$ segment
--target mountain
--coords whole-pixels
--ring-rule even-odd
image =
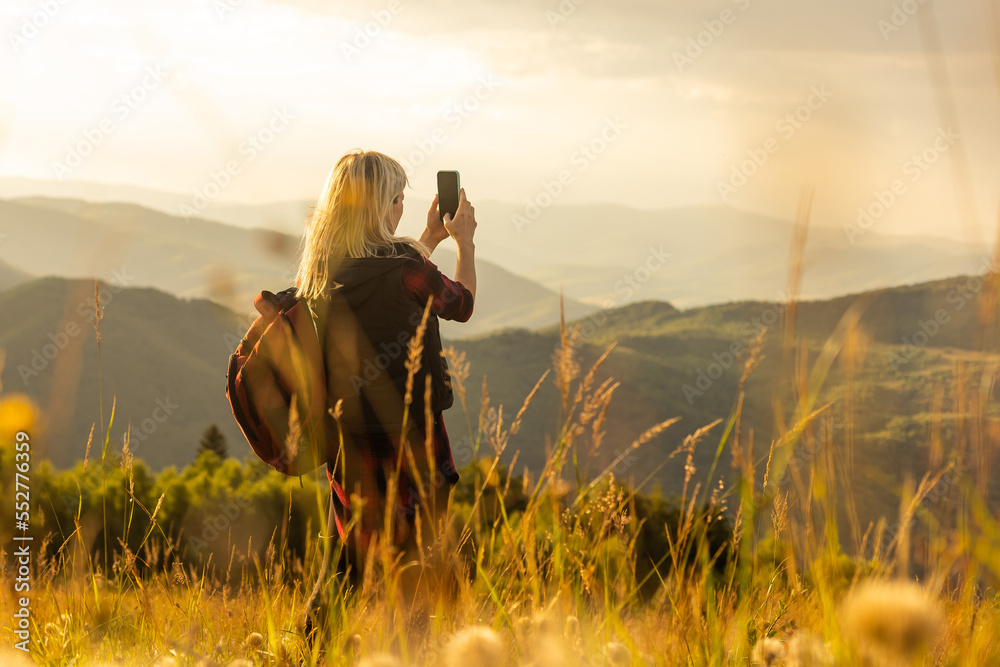
[[[831,367],[816,406],[833,403],[800,442],[792,461],[807,482],[810,464],[819,463],[825,434],[841,467],[849,458],[855,471],[851,493],[865,522],[898,513],[898,492],[907,474],[918,480],[929,469],[935,432],[943,439],[945,456],[955,457],[956,470],[968,471],[969,428],[958,415],[961,405],[974,404],[993,391],[998,360],[990,344],[990,327],[980,324],[980,299],[989,297],[981,276],[966,276],[797,304],[798,345],[810,370],[845,313],[856,304],[861,310],[859,330]],[[683,310],[663,302],[640,302],[605,311],[576,322],[585,337],[577,347],[578,382],[609,344],[617,344],[592,380],[595,388],[610,377],[622,383],[615,391],[603,425],[608,434],[594,451],[587,428],[579,437],[575,458],[590,477],[619,460],[613,473],[636,484],[661,485],[666,494],[679,493],[685,478],[685,458],[671,455],[698,428],[723,419],[692,452],[697,481],[713,487],[719,479],[705,479],[735,401],[749,342],[766,328],[760,363],[749,377],[742,412],[742,439],[752,432],[759,484],[772,439],[779,435],[774,424],[790,422],[795,401],[793,358],[784,356],[781,328],[787,305],[780,302],[743,301]],[[454,342],[471,362],[472,375],[466,381],[471,424],[477,423],[480,388],[485,375],[492,408],[502,403],[505,429],[542,373],[553,366],[552,354],[560,342],[557,329],[509,331]],[[503,458],[509,462],[518,451],[517,465],[538,472],[559,423],[561,395],[551,377],[536,394]],[[463,418],[449,423],[457,457],[472,458]],[[680,421],[634,451],[628,448],[650,426],[676,416]],[[984,411],[985,429],[1000,433],[1000,417],[992,404]],[[716,474],[729,479],[731,446],[724,449]],[[990,480],[991,499],[1000,499],[1000,480]],[[793,484],[792,474],[782,484]]]
[[[212,422],[221,428],[235,454],[248,448],[234,420],[225,395],[225,375],[228,357],[247,328],[244,319],[207,299],[184,300],[151,288],[124,287],[101,281],[98,286],[103,313],[101,324],[100,371],[98,375],[98,348],[93,324],[95,281],[45,277],[0,293],[0,310],[18,315],[0,320],[0,346],[7,351],[2,383],[5,391],[25,393],[42,407],[46,424],[32,441],[42,458],[50,460],[58,467],[66,467],[83,458],[91,425],[96,424],[89,457],[100,458],[105,434],[101,432],[101,395],[105,429],[112,416],[112,400],[116,400],[109,447],[120,450],[126,426],[132,424],[130,450],[155,468],[192,461],[202,432]]]
[[[30,265],[36,274],[75,277],[95,276],[130,286],[154,286],[184,297],[213,297],[234,305],[246,299],[256,285],[272,285],[284,274],[289,274],[294,266],[294,244],[289,237],[262,230],[243,230],[208,221],[194,220],[190,222],[131,204],[93,204],[75,200],[25,199],[13,201],[0,201],[0,230],[8,233],[8,242],[0,246],[0,258],[15,266]]]
[[[6,290],[28,281],[31,279],[31,275],[26,272],[15,268],[5,262],[0,261],[0,291]],[[0,236],[0,245],[4,241]]]
[[[0,233],[9,236],[0,246],[0,260],[35,274],[74,277],[95,276],[125,286],[150,286],[187,298],[208,298],[242,314],[253,315],[253,298],[263,289],[274,291],[293,285],[299,252],[299,238],[263,228],[247,229],[195,218],[190,221],[132,204],[113,203],[99,204],[63,199],[31,198],[0,202]],[[475,314],[468,323],[444,322],[443,335],[454,337],[477,334],[502,326],[542,326],[558,321],[559,295],[485,260],[477,260],[478,284]],[[443,246],[432,256],[446,274],[453,275],[455,254]],[[589,308],[568,298],[567,311],[573,316],[583,315]]]
[[[540,209],[487,200],[476,203],[478,256],[578,301],[603,308],[645,300],[663,300],[685,308],[737,300],[784,298],[787,283],[787,265],[795,226],[789,221],[718,205],[699,206],[648,211],[615,205],[553,206]],[[862,231],[814,223],[808,231],[801,291],[804,298],[824,298],[981,271],[983,258],[992,255],[989,246],[972,246],[943,238],[884,236],[875,228]],[[300,228],[312,202],[287,202],[262,207],[256,218],[253,206],[232,206],[224,214],[233,223],[254,219],[274,227]]]
[[[551,206],[540,210],[489,201],[477,207],[477,218],[483,218],[476,232],[485,258],[505,257],[504,266],[555,290],[563,287],[567,295],[587,303],[620,305],[641,300],[665,300],[679,306],[689,307],[742,299],[774,299],[786,290],[788,258],[795,225],[787,221],[719,205],[689,207],[649,211],[613,205]],[[814,224],[809,230],[801,294],[809,298],[826,298],[893,285],[912,283],[979,271],[982,257],[991,255],[990,249],[938,238],[882,236],[875,227],[859,235],[849,234],[842,228]]]
[[[5,390],[25,392],[44,408],[48,426],[37,440],[44,456],[63,468],[82,457],[91,423],[101,423],[97,386],[103,382],[105,424],[110,417],[112,396],[117,398],[110,446],[120,448],[126,422],[133,423],[133,451],[155,468],[189,461],[206,426],[215,422],[223,431],[235,456],[250,454],[224,396],[226,359],[247,326],[243,318],[206,299],[180,299],[153,289],[102,284],[101,377],[92,322],[94,281],[41,278],[0,293],[0,307],[19,316],[0,320],[0,346],[8,352],[2,379]],[[809,369],[849,308],[860,308],[860,330],[832,365],[816,406],[833,402],[800,443],[793,460],[803,476],[819,458],[823,433],[829,434],[840,466],[849,458],[856,468],[853,491],[864,519],[897,511],[897,490],[906,474],[918,479],[928,467],[936,432],[961,466],[975,434],[957,413],[993,392],[997,361],[982,316],[981,301],[991,295],[981,276],[966,276],[797,304],[798,349]],[[615,476],[646,488],[659,484],[667,494],[679,492],[684,482],[685,460],[670,454],[700,427],[729,416],[735,402],[747,344],[766,327],[760,362],[747,381],[740,440],[753,432],[754,456],[761,476],[777,423],[789,423],[795,394],[793,364],[782,348],[782,318],[789,312],[782,302],[743,301],[683,310],[664,302],[646,301],[594,312],[567,325],[581,328],[575,347],[578,383],[609,344],[617,344],[593,377],[592,388],[609,379],[619,382],[602,424],[607,436],[594,450],[589,427],[577,435],[576,460],[582,475],[592,477],[614,464]],[[449,343],[471,364],[464,386],[467,417],[459,399],[446,416],[457,465],[471,462],[476,445],[468,426],[479,424],[484,378],[489,398],[485,421],[493,430],[501,415],[506,430],[537,380],[551,367],[560,336],[556,326],[533,331],[510,328]],[[524,413],[520,428],[501,458],[538,473],[560,427],[560,391],[550,374]],[[699,482],[712,486],[730,474],[730,447],[725,448],[714,479],[705,479],[724,428],[718,424],[691,453]],[[681,421],[632,451],[630,444],[652,425],[677,416]],[[1000,422],[992,401],[982,409],[985,429],[1000,433]],[[999,479],[989,482],[993,499],[1000,497]],[[96,428],[92,457],[104,443]],[[489,441],[481,442],[479,455],[492,455]]]
[[[42,198],[47,199],[71,199],[94,203],[130,203],[173,216],[179,215],[182,205],[191,206],[193,193],[174,192],[125,184],[115,184],[68,180],[48,180],[8,177],[2,177],[0,181],[0,199]],[[235,204],[214,200],[199,212],[203,217],[247,228],[259,227],[272,228],[296,234],[301,230],[301,217],[295,227],[270,226],[269,222],[277,211],[282,212],[282,220],[290,220],[296,217],[284,215],[293,210],[292,203],[256,206]]]
[[[316,202],[311,201],[292,200],[259,205],[215,203],[202,213],[205,218],[240,227],[257,227],[276,230],[291,234],[297,237],[301,234]]]
[[[644,210],[609,204],[541,206],[527,201],[519,204],[473,198],[477,211],[477,254],[480,261],[492,262],[509,272],[538,283],[554,293],[563,290],[568,299],[598,307],[618,306],[641,300],[666,300],[684,308],[741,299],[783,299],[793,226],[790,221],[719,205]],[[981,259],[991,254],[990,248],[942,238],[880,235],[877,222],[867,230],[847,229],[841,223],[854,221],[814,220],[809,230],[801,294],[809,298],[829,298],[845,294],[981,271]],[[191,195],[125,185],[0,178],[0,197],[44,196],[106,202],[132,202],[174,217],[182,204],[190,205]],[[255,205],[215,201],[199,213],[202,217],[245,228],[264,228],[294,235],[296,245],[314,198]],[[424,204],[416,193],[408,202],[400,233],[419,234]],[[656,259],[669,254],[667,262]]]
[[[97,288],[103,310],[99,372],[97,339],[93,326],[95,299],[95,280],[45,277],[0,293],[0,311],[18,315],[0,319],[0,348],[7,352],[1,380],[5,391],[24,393],[41,406],[47,423],[37,441],[41,456],[64,468],[83,458],[91,425],[96,424],[90,456],[99,456],[103,441],[100,396],[104,396],[103,415],[105,428],[111,417],[112,398],[116,400],[109,446],[120,450],[127,423],[132,423],[131,450],[154,468],[190,462],[203,430],[215,422],[230,442],[230,451],[239,456],[251,453],[233,417],[225,395],[225,376],[229,357],[250,324],[247,318],[206,299],[183,299],[153,288],[124,286],[119,283],[99,281]],[[497,317],[514,317],[500,312]]]

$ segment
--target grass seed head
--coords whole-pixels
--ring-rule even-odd
[[[540,611],[531,616],[519,617],[514,623],[514,630],[517,640],[522,643],[529,644],[538,641],[542,638],[550,636],[556,637],[560,636],[559,622],[555,615],[546,611]]]
[[[771,637],[767,637],[759,641],[753,648],[751,654],[751,663],[763,667],[771,667],[782,664],[785,658],[787,653],[785,645],[777,639]]]
[[[834,659],[830,650],[820,637],[812,633],[801,631],[796,633],[787,641],[787,657],[785,663],[788,667],[833,667]]]
[[[503,642],[497,633],[485,626],[470,626],[457,633],[449,642],[445,650],[445,667],[469,667],[473,665],[480,667],[499,667],[503,662],[504,647]]]
[[[908,663],[920,659],[933,645],[944,627],[945,618],[940,606],[924,588],[912,582],[876,582],[862,583],[844,599],[841,609],[845,633],[854,643],[858,649],[876,659],[890,663],[902,661]]]
[[[627,647],[618,642],[608,642],[605,646],[604,653],[607,660],[607,664],[616,667],[626,667],[632,664],[631,654]]]
[[[575,667],[586,662],[581,662],[580,658],[567,649],[563,640],[555,636],[543,636],[527,645],[525,653],[526,659],[523,667]]]
[[[580,647],[579,620],[574,616],[568,616],[561,631],[558,616],[550,611],[537,613],[532,616],[519,619],[515,624],[515,633],[525,657],[524,667],[575,667],[581,664],[586,664],[585,656],[580,655]]]

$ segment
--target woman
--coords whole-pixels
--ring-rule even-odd
[[[457,477],[442,412],[453,404],[447,365],[441,353],[438,317],[465,322],[472,316],[476,285],[474,249],[475,212],[462,189],[456,215],[439,216],[437,196],[432,200],[421,239],[394,236],[402,214],[407,177],[400,163],[378,152],[355,150],[343,156],[331,172],[307,228],[297,279],[297,296],[308,300],[317,315],[318,332],[324,345],[329,407],[336,417],[327,468],[338,531],[349,546],[353,563],[363,564],[368,551],[381,545],[412,552],[417,540],[413,530],[417,524],[434,529]],[[444,276],[428,258],[440,242],[450,237],[457,243],[455,281]]]

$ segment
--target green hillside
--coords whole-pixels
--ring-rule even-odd
[[[752,430],[759,477],[778,423],[788,424],[796,399],[791,358],[782,350],[782,303],[740,302],[681,311],[664,302],[640,302],[577,320],[582,336],[576,347],[580,380],[609,344],[617,344],[595,376],[594,387],[610,377],[619,382],[603,424],[607,436],[594,451],[590,432],[579,434],[576,455],[581,476],[592,477],[618,459],[615,476],[676,492],[684,481],[684,459],[669,456],[694,430],[732,413],[742,369],[736,356],[765,325],[761,363],[747,382],[741,429],[744,441]],[[990,393],[998,355],[984,352],[978,308],[983,282],[974,277],[963,277],[798,305],[796,324],[807,371],[852,303],[863,308],[854,354],[857,369],[848,388],[844,353],[833,364],[817,405],[832,401],[825,423],[841,466],[852,460],[857,483],[852,492],[866,514],[895,512],[895,493],[907,473],[919,478],[927,468],[935,411],[944,415],[937,427],[960,468],[972,441],[964,426],[949,418],[959,400],[969,401],[978,386]],[[127,420],[133,423],[133,451],[154,469],[190,461],[202,432],[211,423],[219,424],[237,456],[250,452],[233,419],[224,392],[225,361],[249,323],[220,306],[206,300],[182,300],[154,289],[122,288],[104,283],[105,305],[101,344],[105,420],[109,419],[112,396],[118,397],[112,441],[119,449]],[[8,351],[2,379],[7,391],[23,391],[46,409],[46,455],[62,468],[81,458],[91,424],[99,421],[97,347],[91,323],[93,282],[46,278],[0,293],[0,307],[18,316],[0,320],[0,346]],[[505,430],[538,379],[551,367],[559,341],[558,326],[539,330],[509,329],[451,343],[466,355],[472,372],[465,384],[473,433],[478,419],[485,375],[494,422],[501,404]],[[539,389],[503,459],[537,472],[558,429],[559,391],[551,374]],[[474,450],[459,401],[446,415],[457,464],[470,463]],[[706,475],[724,426],[718,425],[694,451],[693,461],[701,476]],[[633,452],[626,450],[648,427],[675,416],[681,421]],[[796,454],[803,474],[818,455],[819,424]],[[719,465],[717,475],[729,475],[728,452]],[[848,457],[847,441],[853,441],[853,457]],[[175,406],[163,420],[165,406]]]
[[[110,418],[113,398],[117,401],[110,447],[120,449],[127,423],[132,423],[131,450],[155,469],[192,460],[202,432],[212,422],[218,423],[233,446],[243,437],[234,421],[225,396],[225,372],[228,356],[246,329],[242,319],[218,305],[205,300],[183,300],[151,288],[122,288],[102,282],[101,358],[105,425]],[[0,309],[9,315],[0,320],[0,345],[7,353],[2,379],[5,391],[26,393],[42,407],[47,425],[38,439],[39,450],[58,467],[68,467],[83,457],[91,424],[97,423],[92,454],[103,444],[100,423],[97,341],[91,322],[94,309],[94,281],[42,278],[0,294]]]
[[[848,434],[853,442],[854,497],[866,518],[897,512],[898,491],[907,473],[919,478],[926,472],[933,426],[932,403],[939,391],[943,414],[940,427],[946,458],[953,445],[957,471],[970,461],[969,435],[947,415],[985,384],[988,393],[1000,356],[979,351],[984,344],[978,305],[984,283],[976,277],[962,277],[829,300],[799,303],[796,324],[809,369],[851,304],[861,307],[858,368],[847,389],[844,354],[837,355],[818,403],[832,402],[825,425],[840,465],[847,465]],[[683,458],[667,459],[688,434],[718,419],[727,419],[733,410],[742,369],[735,357],[766,324],[761,363],[747,382],[742,424],[744,437],[753,429],[758,472],[762,476],[776,421],[790,421],[795,397],[791,362],[782,358],[782,303],[740,302],[680,311],[663,302],[643,302],[575,321],[587,336],[578,349],[582,375],[610,343],[618,344],[598,373],[595,385],[609,376],[621,382],[607,415],[607,436],[591,460],[585,435],[581,440],[580,459],[592,472],[601,471],[650,425],[677,415],[681,421],[625,459],[615,473],[640,483],[651,477],[669,493],[679,489],[685,475]],[[468,382],[476,396],[485,373],[493,405],[503,402],[505,421],[512,417],[537,379],[552,364],[551,355],[560,340],[557,327],[534,332],[510,330],[455,344],[469,356],[473,373]],[[549,416],[558,410],[559,395],[549,380],[539,392],[510,448],[521,449],[519,463],[534,468],[544,459],[539,444],[556,429]],[[708,471],[725,422],[695,450],[694,462],[702,476]],[[795,454],[803,473],[819,452],[819,427]],[[728,450],[719,468],[724,475],[729,469]],[[956,368],[965,378],[956,381]]]

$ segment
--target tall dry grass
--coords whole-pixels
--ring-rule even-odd
[[[80,516],[55,556],[32,564],[32,659],[43,664],[258,664],[549,665],[908,664],[984,665],[999,662],[997,599],[991,587],[1000,571],[1000,532],[983,494],[995,432],[984,395],[968,395],[961,368],[956,369],[954,412],[965,421],[954,442],[935,441],[934,470],[902,491],[897,531],[886,531],[894,516],[876,525],[850,525],[860,555],[849,559],[840,542],[838,510],[850,490],[854,467],[849,425],[838,439],[820,424],[839,408],[849,423],[854,406],[818,405],[819,392],[835,362],[857,368],[865,361],[860,305],[848,312],[814,360],[788,324],[783,330],[794,406],[773,405],[780,435],[762,448],[742,424],[747,382],[761,361],[763,333],[742,360],[742,374],[729,418],[695,429],[664,461],[684,468],[675,524],[662,526],[669,550],[659,562],[641,562],[638,494],[613,476],[622,454],[592,479],[576,463],[604,445],[603,423],[618,383],[600,372],[615,345],[608,346],[586,373],[580,368],[580,329],[562,324],[552,369],[540,377],[507,426],[483,379],[477,423],[466,422],[481,459],[472,480],[472,501],[461,506],[435,486],[427,434],[404,447],[398,466],[416,479],[421,497],[415,548],[403,553],[382,543],[369,551],[354,578],[339,568],[341,548],[327,526],[314,526],[302,560],[289,553],[285,527],[276,530],[260,557],[258,544],[211,555],[201,567],[185,567],[174,559],[184,549],[156,519],[161,506],[145,507],[133,493],[127,437],[122,457],[132,501],[121,509],[127,527],[139,512],[152,520],[137,550],[121,543],[114,563],[93,559],[93,517]],[[558,432],[549,444],[543,470],[517,478],[514,441],[537,392],[550,377],[560,392]],[[960,481],[961,501],[936,518],[923,511],[921,502],[955,463],[955,458],[970,457],[979,474]],[[921,521],[928,538],[921,558],[927,573],[918,584],[911,578],[912,527]],[[467,414],[469,369],[463,356],[448,349],[456,393]],[[802,469],[792,461],[796,446],[807,436],[821,439],[821,451]],[[638,431],[626,454],[678,425],[669,419]],[[317,601],[312,642],[305,637],[304,619],[311,599]],[[714,452],[709,470],[697,470],[694,453],[702,446]],[[4,586],[0,608],[6,621],[15,609],[10,586]],[[327,515],[322,484],[315,484],[315,503]],[[14,661],[7,624],[3,660]],[[524,505],[510,512],[507,501],[518,491]],[[728,537],[721,547],[712,537],[725,525]],[[4,554],[3,582],[10,582],[9,552]],[[801,262],[804,228],[791,263]],[[731,471],[719,470],[726,457],[733,462]],[[419,335],[410,352],[419,360]]]

